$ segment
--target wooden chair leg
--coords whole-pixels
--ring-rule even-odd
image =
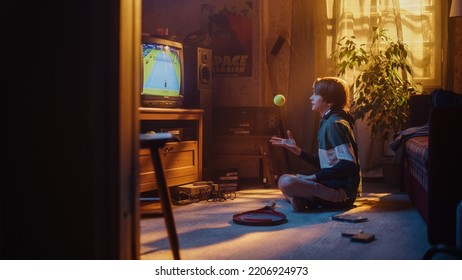
[[[156,172],[155,172],[159,188],[158,190],[163,212],[164,217],[169,238],[170,246],[175,260],[180,260],[179,248],[179,244],[175,222],[171,203],[171,199],[162,166],[159,153],[157,147],[151,147],[151,155]]]
[[[180,260],[179,245],[178,237],[172,208],[170,195],[163,168],[159,152],[159,148],[164,146],[166,142],[177,141],[179,140],[170,133],[156,133],[158,134],[151,135],[141,134],[141,146],[150,149],[153,166],[155,171],[156,179],[158,183],[158,191],[163,213],[168,235],[170,246],[175,260]]]

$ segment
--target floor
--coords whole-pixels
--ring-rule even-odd
[[[237,192],[238,198],[222,202],[210,202],[204,201],[174,206],[175,217],[181,249],[182,259],[419,259],[428,247],[424,223],[407,196],[398,189],[389,187],[377,178],[366,178],[363,185],[364,196],[358,199],[356,208],[348,212],[368,216],[369,222],[360,224],[336,222],[331,220],[332,213],[295,213],[277,188],[267,188],[257,185],[249,185],[244,189]],[[170,259],[171,257],[163,220],[158,218],[143,218],[141,222],[141,259]],[[271,200],[277,202],[278,209],[287,215],[289,223],[269,228],[256,228],[234,224],[229,218],[235,213],[245,209],[258,207]],[[368,244],[352,244],[340,236],[340,231],[360,227],[377,235],[378,240]],[[267,248],[261,241],[271,239],[273,245]],[[273,243],[289,245],[293,250],[278,246]],[[347,250],[339,249],[346,246]]]

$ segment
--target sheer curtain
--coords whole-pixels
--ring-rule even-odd
[[[431,0],[372,0],[368,1],[362,0],[330,0],[327,9],[332,9],[332,41],[329,47],[329,54],[335,47],[335,42],[344,36],[354,35],[360,43],[368,43],[371,28],[380,24],[389,31],[387,35],[401,39],[410,47],[409,59],[413,69],[413,77],[426,88],[442,87],[442,51],[443,47],[442,40],[442,24],[441,1]]]

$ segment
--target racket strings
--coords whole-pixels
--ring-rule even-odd
[[[282,224],[288,221],[284,213],[274,210],[274,205],[268,205],[263,208],[255,210],[247,211],[243,212],[233,215],[233,221],[238,224],[258,226],[269,226]]]
[[[255,220],[259,219],[266,220],[277,220],[282,218],[279,216],[275,216],[274,214],[268,213],[248,213],[240,216],[241,219],[251,219]]]

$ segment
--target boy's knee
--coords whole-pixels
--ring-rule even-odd
[[[285,174],[281,176],[280,177],[278,181],[278,188],[282,191],[289,186],[293,184],[295,176],[289,174]]]

